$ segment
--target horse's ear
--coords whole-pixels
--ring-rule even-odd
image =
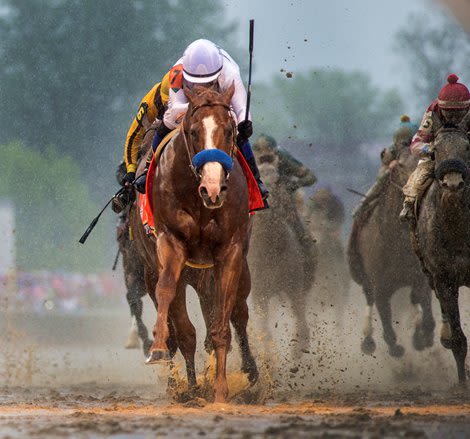
[[[235,89],[235,85],[233,80],[232,83],[226,91],[224,92],[223,97],[224,102],[228,105],[230,105]]]

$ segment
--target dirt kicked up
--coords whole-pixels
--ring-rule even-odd
[[[412,394],[347,394],[337,398],[327,395],[317,395],[314,400],[271,403],[265,405],[227,404],[211,404],[201,399],[196,399],[184,404],[170,403],[166,399],[155,400],[147,388],[138,387],[130,388],[110,386],[100,387],[93,384],[72,387],[58,391],[41,388],[24,389],[20,388],[5,388],[1,390],[3,396],[0,402],[0,437],[6,438],[35,437],[39,438],[72,437],[84,437],[139,438],[162,437],[182,438],[186,437],[235,438],[267,437],[350,438],[465,438],[470,436],[470,397],[465,397],[466,402],[462,404],[462,395],[439,395],[430,393]]]
[[[273,339],[258,335],[256,309],[252,313],[251,338],[260,370],[260,380],[251,388],[247,388],[245,377],[239,373],[238,347],[235,340],[229,358],[229,387],[231,391],[229,403],[224,405],[212,404],[209,389],[211,364],[202,348],[198,350],[197,359],[201,390],[194,398],[184,393],[184,369],[178,354],[176,367],[172,373],[164,366],[145,366],[143,352],[124,349],[130,321],[125,303],[114,310],[96,311],[73,315],[47,313],[23,314],[16,312],[0,313],[0,438],[61,438],[65,437],[131,439],[163,437],[254,438],[268,437],[311,438],[470,438],[470,391],[452,388],[456,380],[452,354],[441,347],[436,336],[434,347],[422,352],[413,351],[411,344],[412,320],[406,292],[399,294],[392,306],[398,311],[394,320],[400,342],[407,349],[403,358],[390,358],[381,336],[381,328],[375,320],[377,351],[372,355],[364,355],[360,349],[363,308],[358,291],[354,288],[342,309],[325,299],[320,303],[313,301],[309,312],[312,332],[309,348],[299,352],[296,348],[296,335],[290,308],[277,301],[271,301],[269,312]],[[198,325],[198,346],[202,346],[205,334],[198,315],[191,317]],[[176,391],[168,395],[167,384],[169,378],[176,380]],[[147,323],[153,318],[151,305],[146,303]],[[468,306],[464,306],[463,321],[469,322]]]

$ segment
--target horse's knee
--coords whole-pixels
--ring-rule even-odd
[[[210,330],[210,334],[213,348],[216,349],[220,347],[226,347],[230,345],[231,341],[231,334],[230,327],[227,325],[223,327],[216,327]]]

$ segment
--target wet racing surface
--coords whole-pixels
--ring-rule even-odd
[[[412,315],[405,312],[397,315],[395,323],[400,341],[407,350],[402,358],[390,358],[381,338],[381,328],[375,319],[377,350],[373,355],[365,355],[360,350],[362,311],[361,306],[351,306],[342,314],[326,301],[311,314],[312,339],[308,350],[296,351],[296,339],[289,308],[273,300],[270,310],[273,333],[272,341],[256,332],[256,314],[252,321],[252,342],[260,370],[260,379],[254,387],[247,389],[246,378],[239,373],[239,353],[235,342],[229,357],[229,385],[231,396],[228,404],[218,405],[211,403],[210,391],[190,399],[184,392],[184,367],[177,363],[176,374],[181,388],[171,395],[167,394],[168,368],[161,366],[145,366],[142,352],[123,349],[130,321],[125,305],[112,312],[77,315],[39,314],[1,314],[0,326],[3,334],[0,363],[0,438],[57,438],[61,437],[100,438],[209,437],[247,438],[254,437],[373,438],[470,438],[470,391],[456,388],[455,366],[450,352],[443,349],[436,339],[433,348],[419,353],[411,348],[410,328]],[[209,369],[205,352],[197,350],[198,374],[203,376]],[[198,344],[202,346],[204,331],[198,328]],[[394,309],[404,309],[398,298]],[[469,321],[467,307],[464,311],[464,321]],[[152,317],[151,310],[147,305],[146,312]],[[341,329],[336,323],[340,318],[342,322]]]
[[[88,384],[59,391],[37,388],[27,390],[19,388],[3,388],[0,406],[0,430],[2,438],[33,437],[110,437],[114,438],[181,437],[229,437],[238,438],[261,437],[368,438],[464,438],[470,436],[470,397],[464,396],[424,393],[411,395],[347,394],[339,398],[325,395],[307,400],[284,402],[270,402],[264,405],[252,405],[231,403],[222,405],[208,403],[202,400],[194,400],[184,404],[171,403],[166,398],[156,399],[151,398],[147,389],[141,388],[132,389],[104,387]]]

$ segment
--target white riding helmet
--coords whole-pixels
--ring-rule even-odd
[[[208,40],[204,39],[199,39],[189,45],[184,52],[182,60],[183,68],[183,78],[189,82],[202,84],[214,81],[220,75],[223,65],[223,56],[219,48],[215,44]]]

